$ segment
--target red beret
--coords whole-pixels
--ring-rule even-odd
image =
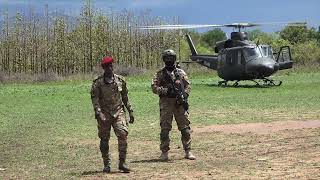
[[[101,64],[102,65],[107,65],[113,62],[113,58],[111,56],[107,56],[103,58],[102,57]]]

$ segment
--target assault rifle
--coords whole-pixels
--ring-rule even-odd
[[[179,72],[178,72],[176,68],[174,71],[175,80],[172,79],[170,75],[166,72],[168,78],[173,87],[175,94],[177,94],[177,103],[182,105],[185,111],[189,114],[188,109],[189,111],[188,96],[185,91],[184,84],[182,80],[182,78]],[[179,84],[175,83],[178,79],[180,82]]]

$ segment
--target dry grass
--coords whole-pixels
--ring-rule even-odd
[[[111,142],[111,150],[113,159],[112,170],[112,174],[104,174],[101,172],[102,164],[101,160],[97,157],[96,152],[93,152],[94,156],[84,157],[84,163],[89,163],[92,165],[88,168],[78,167],[71,175],[74,177],[84,179],[101,179],[105,178],[118,179],[219,179],[263,179],[267,178],[286,179],[316,179],[320,178],[320,146],[319,142],[320,134],[318,129],[302,129],[298,130],[288,130],[270,134],[254,134],[250,133],[240,134],[206,133],[193,133],[193,142],[194,152],[199,159],[192,161],[183,159],[183,152],[178,139],[174,138],[171,146],[170,157],[170,161],[166,162],[162,162],[158,159],[159,153],[157,140],[151,140],[142,142],[136,139],[130,139],[129,144],[130,148],[128,161],[134,171],[129,174],[122,174],[117,171],[117,150],[114,138]],[[67,143],[69,147],[82,148],[97,148],[98,143],[95,139],[89,140],[68,139]]]

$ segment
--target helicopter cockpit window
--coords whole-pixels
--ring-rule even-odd
[[[272,59],[273,55],[272,48],[269,46],[260,46],[260,47],[262,54],[263,57],[271,57]]]
[[[251,56],[257,56],[258,55],[256,49],[252,48],[248,48],[246,51],[248,56],[250,57]]]
[[[268,48],[266,47],[261,47],[262,53],[262,55],[266,57],[267,55],[268,57]]]
[[[248,61],[254,58],[259,57],[261,56],[260,51],[258,48],[244,48],[243,51],[245,58],[246,56],[247,61]]]
[[[271,47],[269,47],[268,50],[268,56],[272,58],[273,58],[273,52]]]

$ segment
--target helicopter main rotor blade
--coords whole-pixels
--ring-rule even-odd
[[[155,30],[160,29],[158,30],[165,29],[186,29],[201,28],[218,27],[222,27],[222,25],[216,25],[212,24],[206,25],[201,25],[192,24],[188,25],[162,25],[146,26],[142,26],[138,28],[143,29],[148,29]]]
[[[263,23],[239,23],[225,24],[222,26],[227,27],[240,28],[251,27],[267,25],[276,25],[281,24],[279,25],[295,26],[306,26],[307,23],[305,22],[265,22]]]
[[[226,27],[240,28],[251,27],[257,26],[261,26],[259,24],[251,23],[233,23],[231,24],[225,24],[221,26]]]
[[[175,24],[167,25],[158,25],[144,26],[140,26],[139,29],[159,30],[163,30],[186,29],[205,28],[216,27],[225,27],[242,28],[260,26],[267,25],[271,25],[284,24],[288,26],[305,26],[308,24],[305,22],[267,22],[263,23],[236,23],[219,25],[215,24],[198,24],[200,25],[194,24],[189,24],[183,25],[179,24],[173,25]]]
[[[280,25],[295,26],[306,26],[307,24],[307,22],[266,22],[262,23],[253,23],[253,24],[258,26],[267,25]]]

